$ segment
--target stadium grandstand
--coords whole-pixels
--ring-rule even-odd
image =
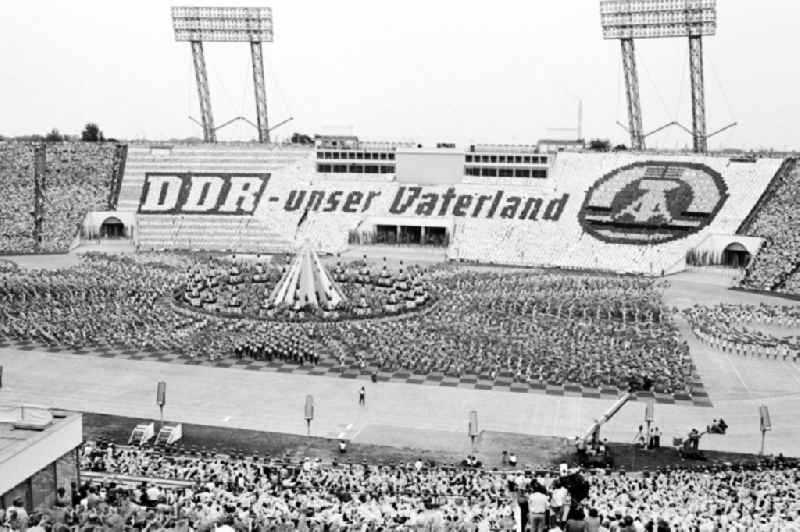
[[[729,257],[728,249],[741,249],[747,269],[742,287],[797,294],[798,249],[794,201],[798,179],[796,159],[762,159],[739,163],[726,156],[567,152],[536,155],[535,146],[469,146],[464,150],[361,143],[353,136],[351,146],[329,150],[331,138],[318,139],[315,151],[298,146],[118,144],[58,143],[46,144],[46,169],[38,196],[33,178],[34,145],[4,141],[0,148],[4,178],[11,186],[3,213],[2,253],[65,252],[85,240],[104,236],[129,237],[139,249],[288,253],[307,242],[323,253],[341,253],[353,244],[432,244],[442,247],[448,260],[488,264],[549,267],[657,275],[685,270],[688,256],[701,257],[709,264],[723,264]],[[650,192],[651,206],[624,199],[641,193],[641,179],[659,171],[685,176],[677,193]],[[624,209],[660,207],[671,209],[666,218],[635,219]],[[238,179],[245,191],[225,205],[232,179]],[[666,201],[678,196],[693,199],[680,213]],[[186,205],[205,190],[217,193],[204,195],[204,204]],[[348,159],[344,166],[322,162],[333,156]],[[643,228],[658,231],[643,239]],[[437,176],[420,176],[434,168]],[[42,199],[37,215],[35,197]],[[42,224],[37,237],[36,217]]]
[[[315,152],[251,147],[171,146],[138,147],[131,150],[122,182],[118,211],[136,213],[135,241],[141,249],[236,250],[254,252],[289,252],[302,242],[310,242],[323,252],[336,253],[345,250],[350,242],[389,241],[418,244],[440,234],[448,259],[507,265],[575,268],[656,275],[683,270],[687,251],[703,247],[711,235],[729,235],[724,246],[736,241],[736,233],[782,165],[779,159],[761,159],[752,163],[734,163],[728,157],[633,154],[562,153],[542,155],[506,146],[486,156],[473,145],[466,150],[393,147],[377,151],[358,147],[327,150],[330,139],[321,140]],[[613,207],[633,205],[616,192],[637,195],[639,179],[651,171],[685,175],[682,191],[694,200],[680,213],[669,213],[667,218],[628,220],[620,213],[605,214]],[[186,179],[178,185],[177,180],[194,173],[197,186],[226,192],[231,185],[200,183],[202,173],[224,180],[238,172],[255,180],[260,167],[263,185],[248,205],[249,211],[227,212],[219,194],[217,205],[181,205],[193,184]],[[636,235],[647,226],[660,228],[660,236],[648,240]],[[339,166],[348,172],[327,172],[327,167]],[[168,184],[165,175],[182,169]],[[420,173],[437,173],[434,183]],[[648,207],[657,209],[664,196]],[[329,164],[342,159],[348,159],[344,165]],[[363,180],[368,175],[382,176],[375,180]],[[157,187],[163,202],[154,199]],[[633,190],[622,190],[632,181]],[[382,167],[395,173],[382,174]]]
[[[519,532],[800,532],[800,210],[800,161],[794,154],[708,150],[709,139],[737,124],[706,132],[701,38],[716,32],[715,0],[602,0],[603,37],[622,41],[630,147],[582,137],[582,101],[575,138],[532,139],[524,144],[377,142],[349,134],[296,134],[281,144],[270,132],[293,119],[268,123],[262,45],[273,40],[271,8],[173,7],[175,40],[190,42],[200,110],[203,141],[0,141],[0,449],[0,532],[145,531],[254,532],[512,531]],[[689,37],[692,129],[675,122],[644,134],[632,38]],[[249,43],[257,114],[214,124],[202,42]],[[648,136],[675,125],[692,134],[692,151],[647,149]],[[218,131],[239,121],[255,127],[258,141],[217,142]]]
[[[748,218],[740,229],[738,233],[756,235],[765,239],[765,244],[747,269],[747,275],[742,283],[744,287],[795,294],[800,294],[800,219],[796,203],[800,197],[800,167],[797,159],[793,158],[786,161]]]
[[[34,211],[40,194],[41,231],[21,208],[3,211],[16,222],[2,235],[5,254],[79,251],[77,266],[32,271],[12,260],[1,263],[0,349],[63,351],[154,362],[277,372],[284,377],[326,376],[403,384],[526,393],[593,401],[627,397],[685,409],[715,405],[703,357],[723,355],[775,376],[769,364],[798,364],[798,306],[704,301],[696,296],[678,312],[666,299],[678,273],[729,266],[743,271],[742,288],[796,294],[797,243],[793,238],[798,171],[795,159],[756,158],[745,162],[714,154],[538,152],[535,147],[383,144],[319,137],[316,146],[109,144],[46,145],[44,180],[36,176],[34,144],[3,144],[14,200]],[[209,453],[173,446],[153,448],[90,441],[81,452],[82,482],[54,493],[41,472],[13,487],[3,500],[3,522],[10,527],[126,527],[267,529],[460,528],[515,530],[548,526],[565,529],[630,530],[794,530],[799,517],[797,464],[780,456],[740,465],[666,468],[636,473],[559,471],[543,466],[483,468],[470,456],[462,463],[355,463]],[[102,251],[104,240],[127,242],[136,253],[119,255]],[[606,440],[590,443],[588,460],[610,460]],[[418,266],[412,257],[428,248],[440,254]],[[672,422],[663,427],[679,442],[683,424]],[[396,251],[405,258],[398,262],[373,257]],[[687,453],[681,442],[669,451]]]
[[[218,523],[236,530],[267,528],[297,530],[351,529],[470,530],[716,530],[794,530],[800,516],[794,494],[798,488],[797,464],[781,460],[701,469],[665,469],[643,474],[607,473],[585,477],[544,469],[503,471],[416,462],[394,465],[340,464],[307,459],[296,463],[266,457],[218,455],[210,458],[180,451],[118,447],[102,442],[85,445],[81,465],[95,480],[81,487],[76,511],[61,520],[69,525],[145,522],[164,528],[204,528]],[[125,483],[125,479],[150,478],[148,483]],[[257,504],[241,506],[240,500],[257,500]],[[58,525],[48,514],[42,515],[45,520]]]
[[[0,141],[0,178],[5,187],[0,214],[0,254],[39,253],[64,253],[76,245],[82,223],[89,212],[114,208],[124,165],[126,146],[114,143],[63,142],[48,143],[42,151],[42,173],[39,177],[34,170],[36,146],[30,142]],[[37,219],[41,228],[36,231]],[[37,198],[42,207],[37,209]]]

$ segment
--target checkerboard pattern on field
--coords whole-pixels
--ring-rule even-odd
[[[575,396],[590,398],[615,399],[622,392],[616,387],[591,388],[569,383],[559,385],[540,382],[516,382],[512,375],[500,373],[493,379],[488,375],[464,375],[456,376],[439,373],[417,374],[406,371],[387,372],[375,367],[346,367],[342,369],[336,359],[324,358],[316,365],[298,365],[278,360],[266,361],[228,357],[211,360],[197,357],[187,353],[169,353],[148,349],[137,351],[124,346],[105,343],[89,346],[76,347],[46,344],[28,339],[9,338],[0,336],[0,347],[13,347],[25,351],[41,350],[54,353],[62,352],[82,355],[112,358],[225,368],[237,368],[246,370],[324,376],[332,376],[349,379],[370,379],[373,374],[382,382],[398,382],[423,385],[521,393],[542,393],[550,395]],[[691,393],[679,392],[672,394],[652,392],[637,392],[638,399],[654,398],[657,403],[689,405],[711,407],[712,403],[699,378],[695,375],[691,387]]]

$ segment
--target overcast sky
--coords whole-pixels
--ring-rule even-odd
[[[4,2],[0,23],[0,134],[10,135],[46,131],[53,127],[76,134],[86,121],[96,121],[109,137],[159,139],[202,135],[187,116],[200,117],[188,42],[174,42],[169,9],[171,5],[270,5],[273,9],[275,42],[264,46],[269,118],[272,124],[291,116],[295,121],[275,131],[280,138],[297,131],[308,133],[350,132],[367,139],[507,143],[534,143],[538,138],[571,136],[575,133],[547,129],[576,127],[578,100],[583,99],[583,136],[628,141],[617,120],[627,124],[619,42],[602,40],[598,0],[522,1],[409,0],[402,2],[355,0],[330,1],[274,0],[261,4],[223,0],[194,2],[90,0],[29,0]],[[704,39],[708,131],[738,120],[739,126],[712,139],[711,146],[795,148],[800,147],[800,3],[796,0],[719,0],[718,35]],[[691,127],[687,39],[636,42],[645,131],[674,120]],[[205,48],[216,124],[241,114],[255,120],[249,48],[246,43],[206,43]],[[691,144],[688,134],[674,130],[650,136],[648,143],[669,149]],[[219,131],[220,139],[251,139],[256,133],[250,126],[238,124]]]

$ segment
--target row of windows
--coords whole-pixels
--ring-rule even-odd
[[[547,178],[547,169],[541,169],[497,168],[487,167],[467,167],[465,170],[465,175],[469,176],[492,177],[496,177]]]
[[[471,155],[467,154],[465,158],[466,163],[491,163],[534,164],[547,164],[547,156],[515,155]]]
[[[501,168],[483,167],[467,167],[464,174],[468,176],[487,177],[507,177],[530,178],[547,178],[547,169],[541,169]],[[392,165],[361,165],[357,164],[343,165],[317,164],[317,171],[320,173],[354,173],[381,174],[394,173],[396,168]]]
[[[331,152],[327,151],[323,152],[317,151],[317,159],[352,159],[375,160],[395,160],[395,152],[361,152],[351,151],[341,152],[335,151]]]
[[[368,173],[375,174],[379,173],[383,174],[390,173],[394,173],[395,169],[394,165],[359,165],[357,164],[343,165],[317,164],[317,171],[320,173]]]

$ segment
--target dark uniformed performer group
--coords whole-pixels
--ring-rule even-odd
[[[264,361],[268,362],[279,361],[291,364],[304,365],[315,365],[319,364],[320,358],[319,354],[312,348],[306,345],[279,344],[274,344],[263,342],[244,342],[236,345],[234,349],[234,354],[237,359],[252,359],[258,361]]]

